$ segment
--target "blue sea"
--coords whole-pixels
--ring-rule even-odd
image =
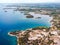
[[[17,45],[17,42],[16,37],[10,36],[9,37],[8,32],[12,31],[23,30],[36,27],[40,26],[44,26],[49,27],[51,26],[51,24],[49,20],[53,17],[51,17],[48,15],[43,15],[39,14],[35,15],[35,17],[33,18],[26,18],[26,15],[24,15],[24,11],[22,14],[20,11],[15,11],[12,9],[8,9],[4,10],[3,8],[7,5],[1,4],[0,5],[0,45]],[[36,17],[37,16],[40,15],[41,18],[39,19],[34,18]],[[5,12],[6,11],[8,12]]]

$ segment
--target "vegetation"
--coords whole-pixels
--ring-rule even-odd
[[[32,28],[32,30],[41,29],[41,30],[44,29],[48,29],[50,27],[46,27],[40,26],[38,27]]]
[[[26,18],[33,18],[35,16],[29,15],[27,15]]]

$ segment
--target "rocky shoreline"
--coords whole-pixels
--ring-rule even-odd
[[[16,36],[17,37],[17,41],[18,42],[17,45],[59,45],[60,43],[59,42],[60,42],[60,30],[57,29],[55,26],[51,27],[49,29],[48,28],[46,29],[43,28],[43,29],[40,28],[40,29],[38,28],[38,29],[35,29],[33,30],[33,29],[30,29],[30,30],[25,30],[25,31],[15,31],[15,32],[9,32],[9,34],[10,36]],[[47,30],[48,30],[48,31]],[[51,42],[50,42],[51,41]]]

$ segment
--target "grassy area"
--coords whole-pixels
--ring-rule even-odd
[[[57,29],[60,30],[60,28]]]

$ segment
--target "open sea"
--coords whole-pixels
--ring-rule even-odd
[[[49,27],[51,26],[50,19],[53,18],[48,15],[35,14],[33,13],[31,11],[31,14],[33,14],[34,18],[26,18],[26,15],[24,15],[24,11],[22,14],[20,11],[15,11],[12,9],[8,9],[4,10],[3,8],[7,5],[3,4],[0,4],[0,45],[17,45],[17,42],[16,37],[10,36],[9,37],[8,32],[12,31],[23,30],[36,27],[40,26],[44,26]],[[36,19],[37,16],[38,18],[38,16],[42,17],[40,19]],[[6,11],[8,12],[5,12]]]

